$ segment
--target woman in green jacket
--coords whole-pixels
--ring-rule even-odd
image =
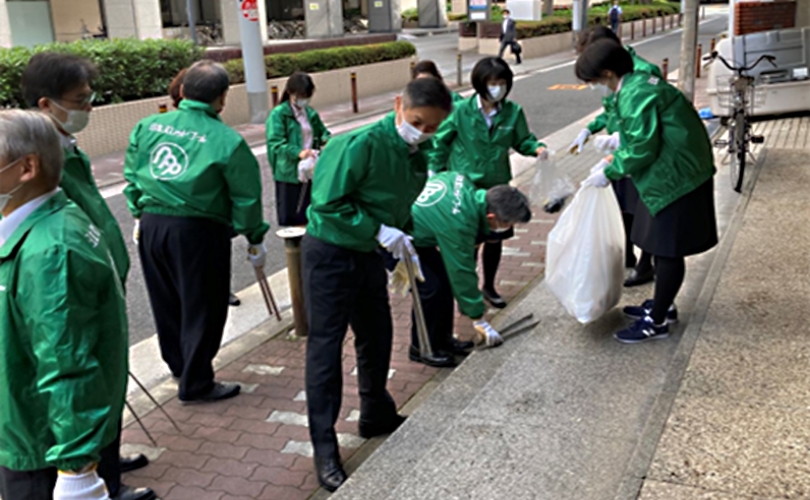
[[[268,160],[272,169],[275,182],[277,215],[279,226],[303,226],[307,224],[306,212],[310,204],[311,191],[310,187],[316,161],[320,150],[330,138],[330,134],[316,111],[308,105],[315,91],[315,85],[307,73],[295,72],[288,80],[279,105],[274,108],[266,122],[267,150]]]
[[[526,156],[541,156],[546,154],[546,147],[531,133],[522,107],[506,98],[512,88],[513,74],[507,63],[502,59],[495,57],[481,59],[474,67],[471,78],[476,94],[466,100],[456,103],[453,114],[442,124],[434,140],[434,146],[430,152],[430,170],[434,173],[445,170],[463,173],[480,189],[488,189],[499,184],[508,184],[512,178],[509,156],[511,148]],[[503,240],[514,237],[514,230],[510,227],[504,231],[491,233],[486,236],[483,253],[484,287],[482,291],[486,300],[494,307],[502,308],[507,305],[495,289],[495,278],[501,258]]]
[[[443,77],[435,63],[430,60],[423,60],[414,65],[411,70],[412,79],[425,78],[435,78],[443,82],[444,82]],[[454,104],[464,100],[464,97],[457,92],[450,90],[452,98]]]
[[[670,323],[678,321],[674,301],[683,282],[685,270],[684,257],[705,252],[718,243],[714,205],[713,176],[715,172],[712,147],[707,132],[695,109],[679,90],[660,78],[634,69],[632,57],[622,46],[611,40],[600,40],[588,46],[578,59],[575,68],[577,78],[589,83],[605,85],[612,91],[621,143],[615,153],[600,161],[583,184],[587,186],[606,187],[611,181],[630,176],[640,195],[631,236],[632,242],[655,257],[655,297],[636,307],[625,307],[625,315],[637,320],[632,326],[616,333],[614,338],[624,343],[637,343],[668,336]]]

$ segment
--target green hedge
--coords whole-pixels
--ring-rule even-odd
[[[535,37],[572,31],[571,10],[556,10],[554,15],[547,17],[540,21],[520,21],[516,23],[516,30],[519,39]],[[664,15],[677,14],[680,10],[679,4],[675,4],[663,1],[659,1],[648,5],[640,5],[622,4],[622,21],[627,22]],[[600,24],[606,24],[608,20],[608,11],[610,6],[606,4],[588,9],[588,23],[590,27]]]
[[[38,46],[33,49],[18,47],[10,49],[0,49],[0,107],[13,107],[22,106],[21,87],[21,76],[32,55],[45,51],[60,51],[88,58],[98,67],[98,77],[92,85],[99,96],[97,104],[122,102],[164,95],[169,84],[179,70],[189,65],[203,56],[203,49],[194,46],[190,41],[172,40],[155,40],[115,39],[111,40],[85,40],[68,43],[56,43]]]
[[[406,58],[416,55],[416,49],[411,43],[404,41],[398,41],[389,43],[358,46],[352,46],[313,50],[294,54],[273,54],[265,57],[266,75],[268,79],[288,76],[297,71],[313,73]],[[223,64],[230,74],[232,83],[244,83],[244,67],[241,59],[234,59]]]

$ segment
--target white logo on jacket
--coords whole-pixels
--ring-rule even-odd
[[[172,180],[180,176],[187,170],[189,161],[186,151],[181,147],[173,143],[159,143],[152,151],[150,155],[150,160],[151,172],[154,178],[160,180]]]
[[[416,201],[416,205],[423,207],[428,207],[436,204],[445,196],[448,190],[446,185],[444,183],[437,181],[428,181]]]

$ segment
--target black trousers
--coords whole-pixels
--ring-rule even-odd
[[[516,61],[519,65],[522,61],[520,51],[515,52],[515,45],[517,45],[517,41],[501,41],[498,57],[502,58],[506,48],[508,47],[515,56],[516,57]]]
[[[52,500],[57,477],[57,470],[53,468],[31,471],[13,471],[0,466],[0,497],[4,500]],[[119,453],[121,437],[120,425],[119,431],[115,440],[101,450],[101,457],[98,468],[99,475],[105,482],[111,498],[118,494],[121,486],[120,459]]]
[[[231,245],[231,227],[205,218],[175,217],[145,214],[141,217],[141,236],[139,249],[145,281],[157,329],[162,356],[174,376],[179,377],[179,399],[192,399],[209,391],[214,385],[214,372],[212,362],[219,349],[227,316],[230,279]]]
[[[380,422],[393,418],[396,413],[396,406],[386,387],[391,355],[393,331],[387,286],[387,276],[381,256],[375,252],[359,252],[332,245],[310,236],[305,236],[303,242],[303,286],[309,326],[306,360],[306,387],[310,434],[316,456],[326,457],[338,455],[337,437],[334,428],[342,403],[342,360],[343,344],[349,325],[354,332],[357,361],[359,395],[361,400],[360,423]]]
[[[454,327],[454,298],[451,285],[440,251],[435,247],[416,247],[425,281],[416,283],[427,327],[432,349],[436,351],[449,351]],[[411,331],[412,345],[418,348],[420,345],[416,325],[415,313],[412,311],[412,327]]]

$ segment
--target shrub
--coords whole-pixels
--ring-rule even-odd
[[[83,40],[70,43],[55,43],[38,46],[32,49],[21,47],[0,50],[0,107],[22,106],[21,87],[21,76],[31,56],[42,51],[60,51],[87,58],[98,67],[99,75],[92,85],[100,97],[97,103],[112,103],[165,95],[167,87],[178,71],[202,57],[204,51],[188,41],[176,40],[153,40],[116,39],[112,40]]]
[[[416,54],[416,48],[407,41],[389,42],[389,43],[360,46],[352,46],[313,50],[291,54],[273,54],[265,57],[266,76],[268,79],[288,76],[297,71],[313,73],[400,59],[410,57]],[[242,59],[234,59],[223,64],[230,74],[232,83],[244,83],[244,71]]]

